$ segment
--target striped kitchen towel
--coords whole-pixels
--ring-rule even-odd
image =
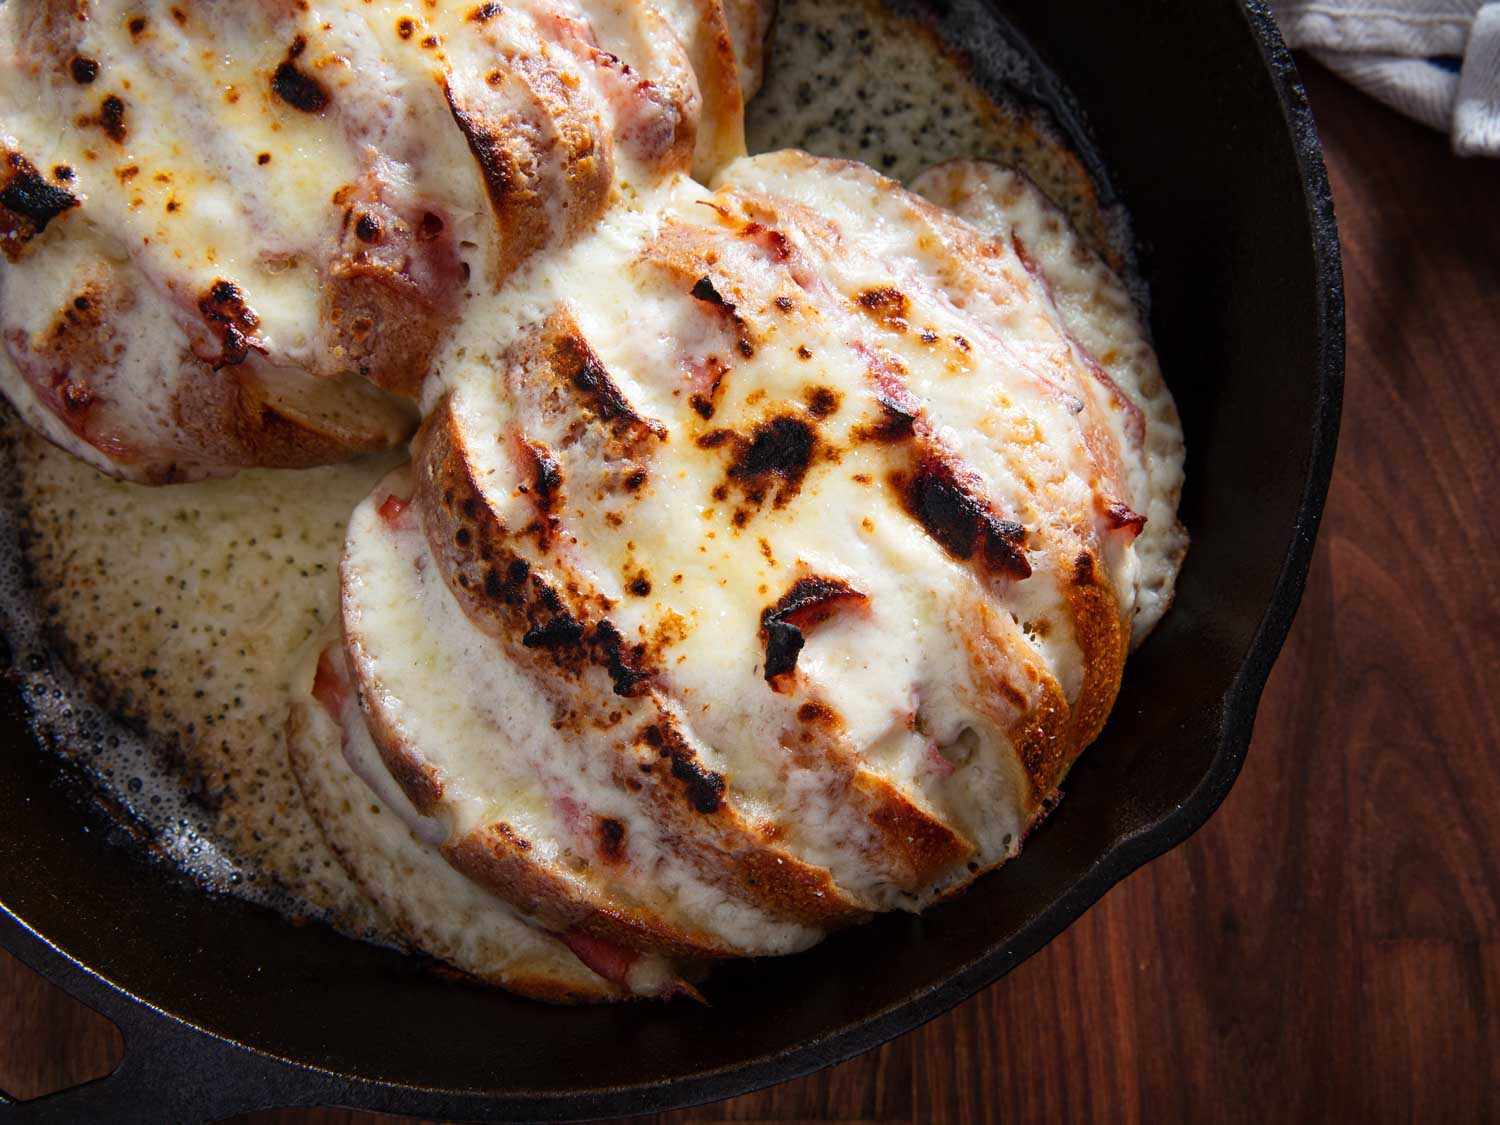
[[[1500,155],[1500,0],[1270,0],[1289,45],[1310,50],[1321,62],[1370,94],[1406,114],[1451,135],[1454,149],[1461,155]]]

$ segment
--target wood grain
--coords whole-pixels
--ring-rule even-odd
[[[1300,617],[1267,692],[1248,766],[1222,811],[1198,836],[1122,884],[1057,941],[992,989],[902,1040],[820,1075],[707,1108],[662,1116],[662,1122],[1382,1121],[1475,1121],[1500,1116],[1500,749],[1495,733],[1500,672],[1500,523],[1492,506],[1500,457],[1500,162],[1458,162],[1441,139],[1354,94],[1309,63],[1306,76],[1327,149],[1344,240],[1349,306],[1349,373],[1341,450],[1323,533]],[[26,1095],[108,1069],[115,1040],[66,998],[8,960],[0,968],[0,1085]],[[393,1119],[334,1110],[253,1114],[241,1122],[347,1125]]]

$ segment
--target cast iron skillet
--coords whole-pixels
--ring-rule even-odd
[[[806,955],[721,969],[708,986],[711,1008],[684,1004],[560,1010],[442,981],[409,958],[344,939],[319,926],[295,928],[264,910],[206,894],[125,846],[59,782],[57,760],[36,751],[14,689],[0,688],[0,727],[12,748],[0,761],[0,942],[22,959],[116,1022],[125,1033],[126,1059],[111,1077],[2,1111],[9,1120],[183,1120],[272,1105],[337,1104],[438,1117],[559,1119],[643,1112],[725,1097],[811,1071],[868,1049],[943,1012],[1029,957],[1124,876],[1199,828],[1223,798],[1242,764],[1260,691],[1297,607],[1333,462],[1342,382],[1342,293],[1336,228],[1318,143],[1295,70],[1262,3],[1238,0],[1053,0],[996,4],[1077,96],[1094,139],[1134,217],[1154,298],[1154,333],[1186,426],[1189,460],[1182,515],[1195,538],[1172,614],[1132,662],[1110,727],[1069,778],[1064,802],[1018,860],[924,917],[891,917],[831,939]]]

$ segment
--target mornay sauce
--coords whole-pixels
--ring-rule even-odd
[[[306,811],[287,763],[283,737],[289,675],[298,652],[336,614],[338,558],[349,513],[401,456],[392,454],[310,471],[247,471],[232,479],[156,488],[116,482],[51,446],[13,421],[6,421],[3,455],[9,462],[10,495],[0,509],[0,617],[37,730],[148,833],[154,848],[211,888],[234,892],[292,914],[319,916],[350,932],[380,939],[380,922],[333,857]],[[1087,242],[1117,268],[1129,266],[1129,235],[1118,209],[1106,205],[1083,164],[1045,120],[1003,91],[1026,86],[1031,64],[976,3],[956,2],[948,18],[970,21],[973,65],[948,51],[933,31],[874,0],[782,0],[772,35],[765,86],[748,111],[747,134],[752,152],[792,146],[862,160],[888,175],[908,181],[933,163],[956,157],[990,158],[1023,170],[1068,213]]]

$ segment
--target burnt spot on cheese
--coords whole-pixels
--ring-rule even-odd
[[[734,312],[735,306],[720,294],[708,276],[703,276],[697,280],[690,291],[691,295],[697,300]]]
[[[837,726],[840,721],[839,715],[826,703],[816,700],[810,700],[801,704],[797,711],[797,719],[804,724],[831,727]]]
[[[584,624],[565,609],[559,607],[553,616],[546,618],[531,626],[522,636],[522,643],[525,647],[553,649],[570,647],[582,641],[585,634]]]
[[[503,11],[501,4],[494,2],[487,2],[469,12],[468,19],[472,22],[483,24],[488,22]]]
[[[130,19],[127,24],[127,29],[132,37],[138,37],[146,31],[148,24],[147,18],[141,16],[137,16]]]
[[[859,307],[878,323],[896,332],[906,332],[908,325],[907,319],[909,304],[905,295],[898,290],[890,287],[881,287],[864,291],[857,296],[856,300]]]
[[[409,40],[415,32],[415,22],[409,17],[402,17],[397,24],[397,32],[399,37],[404,40]]]
[[[596,831],[599,855],[608,863],[617,864],[623,862],[626,857],[626,846],[627,828],[621,821],[610,817],[597,817],[596,822]]]
[[[233,282],[218,278],[199,299],[198,308],[204,320],[217,334],[221,347],[221,355],[207,361],[216,369],[243,363],[252,349],[265,352],[264,345],[254,334],[259,325],[259,318],[246,303],[242,291]]]
[[[41,176],[35,166],[18,151],[5,153],[3,168],[4,183],[0,188],[0,248],[10,260],[16,260],[25,244],[46,230],[51,221],[68,210],[79,206],[80,200],[69,191],[50,183]]]
[[[382,240],[383,229],[379,219],[368,212],[363,212],[358,216],[354,227],[356,236],[360,241],[371,244],[377,244]]]
[[[806,394],[806,403],[811,414],[820,420],[828,418],[837,412],[841,403],[841,398],[837,392],[828,387],[818,386],[810,389]]]
[[[544,513],[554,512],[559,502],[563,482],[561,466],[551,450],[544,444],[525,437],[518,437],[517,444],[523,469],[529,479],[529,484],[522,487],[532,498],[537,508]]]
[[[728,479],[742,489],[749,500],[757,504],[764,502],[774,489],[773,505],[780,508],[798,493],[819,442],[813,428],[804,418],[791,415],[781,415],[761,422],[747,438],[727,430],[713,431],[699,439],[700,448],[713,448],[726,444],[732,444],[733,454],[727,472]]]
[[[650,595],[652,587],[649,577],[644,571],[640,571],[630,579],[626,585],[627,592],[636,597],[645,597]]]
[[[781,231],[752,220],[744,225],[739,232],[740,236],[754,243],[766,251],[774,261],[783,262],[791,258],[791,243]]]
[[[1018,523],[1000,518],[970,480],[947,458],[928,454],[922,458],[914,472],[892,474],[891,481],[906,509],[950,556],[965,561],[977,558],[988,571],[1019,580],[1031,576],[1031,567],[1024,553],[1025,529]]]
[[[511,605],[519,603],[523,587],[530,575],[530,565],[525,559],[514,558],[509,563],[503,576],[493,567],[486,571],[484,579],[484,588],[486,595],[495,600]],[[459,528],[465,537],[457,540],[459,546],[465,546],[470,542],[471,536],[467,528]]]
[[[699,417],[705,421],[711,420],[716,410],[716,401],[723,388],[725,376],[729,373],[729,368],[718,356],[709,355],[704,362],[704,376],[707,382],[706,389],[693,393],[689,398],[689,405]]]
[[[775,604],[764,609],[761,615],[761,634],[765,650],[764,677],[777,691],[786,688],[784,680],[795,668],[798,656],[805,644],[805,632],[826,620],[841,608],[867,602],[867,596],[840,579],[817,576],[799,578]]]
[[[627,645],[613,623],[606,619],[595,625],[592,639],[597,652],[596,659],[603,664],[611,679],[615,693],[623,697],[639,695],[653,673],[645,666],[645,644]]]
[[[296,61],[304,52],[307,44],[305,37],[298,35],[288,50],[287,58],[276,67],[271,79],[272,93],[290,106],[300,111],[312,114],[321,113],[330,104],[331,98],[325,87],[315,78],[298,67]]]
[[[71,167],[65,164],[59,164],[54,166],[53,171],[53,178],[58,181],[65,183],[73,181],[75,177],[75,172]]]
[[[98,121],[99,126],[108,138],[117,144],[123,143],[127,136],[125,103],[118,95],[110,94],[102,100]]]
[[[705,275],[699,277],[690,290],[690,295],[697,300],[721,312],[732,324],[736,332],[735,344],[736,350],[745,358],[752,358],[755,353],[754,343],[751,339],[747,324],[739,313],[736,305],[721,294],[709,276]]]
[[[83,56],[75,56],[71,61],[69,69],[74,82],[80,85],[90,85],[97,79],[100,69],[100,65],[96,60]]]
[[[527,624],[520,641],[524,648],[547,652],[560,671],[579,673],[589,662],[604,669],[610,679],[615,693],[625,698],[639,695],[654,674],[648,666],[645,644],[628,645],[612,622],[603,618],[591,626],[566,606],[558,592],[531,571],[522,559],[513,559],[503,574],[494,566],[485,571],[484,591],[492,600],[520,610]]]
[[[664,720],[649,725],[642,731],[641,740],[657,752],[659,758],[670,762],[671,776],[682,784],[684,796],[694,810],[705,815],[714,814],[722,808],[726,782],[722,775],[705,768],[677,729],[668,721]],[[642,772],[649,772],[643,764]]]
[[[602,362],[581,334],[574,330],[558,330],[550,334],[550,364],[576,393],[579,405],[608,427],[612,436],[632,448],[651,438],[665,441],[667,429],[658,421],[644,417],[636,411],[610,376]]]
[[[805,636],[796,626],[783,622],[772,621],[761,624],[765,640],[764,678],[774,686],[795,669],[797,659],[805,643]]]
[[[798,579],[776,604],[763,612],[762,621],[773,620],[783,621],[805,631],[825,621],[841,608],[866,603],[867,596],[841,579],[819,576],[809,576]]]
[[[879,420],[859,427],[854,432],[855,439],[888,444],[906,441],[915,437],[920,410],[913,398],[901,388],[894,386],[877,387],[875,398],[881,413]]]

